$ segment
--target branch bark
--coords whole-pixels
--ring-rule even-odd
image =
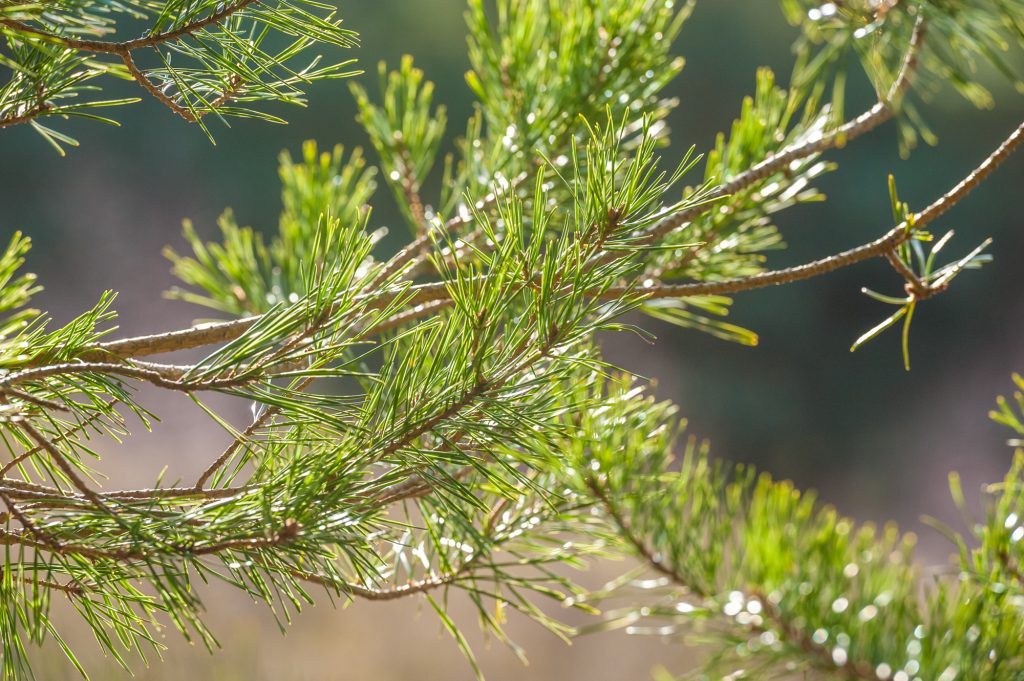
[[[75,38],[56,34],[17,20],[7,19],[0,19],[0,24],[19,32],[29,34],[41,39],[61,45],[70,49],[120,56],[137,49],[157,46],[189,36],[204,28],[219,23],[239,11],[259,0],[240,0],[237,2],[228,4],[221,9],[203,18],[169,31],[149,35],[131,40],[116,42]]]
[[[1024,139],[1024,123],[1021,123],[983,162],[952,188],[915,216],[913,220],[896,226],[880,238],[852,249],[801,265],[723,281],[641,285],[633,284],[611,287],[597,295],[611,297],[619,296],[628,291],[636,291],[652,298],[680,298],[689,296],[734,293],[803,280],[831,272],[873,258],[881,256],[912,237],[915,231],[935,220],[963,199],[1008,158]],[[245,319],[214,323],[177,331],[98,344],[82,356],[87,360],[103,357],[138,357],[200,347],[233,340],[241,335],[260,318],[251,317]],[[408,295],[407,306],[424,306],[392,318],[391,326],[434,312],[446,305],[449,300],[445,282],[436,282],[380,293],[374,305],[382,307],[401,295]]]
[[[159,89],[136,64],[132,55],[133,51],[146,48],[156,48],[164,44],[180,40],[226,20],[233,15],[260,0],[238,0],[202,18],[168,31],[152,34],[131,40],[116,42],[78,38],[57,34],[18,20],[10,19],[0,19],[0,26],[4,26],[11,30],[73,50],[116,56],[124,64],[132,78],[152,96],[187,121],[194,122],[225,104],[238,95],[244,84],[242,78],[236,74],[229,81],[219,95],[207,103],[208,109],[196,110],[182,105]],[[41,92],[36,105],[16,115],[0,119],[0,128],[28,122],[55,109],[46,99],[46,92]]]

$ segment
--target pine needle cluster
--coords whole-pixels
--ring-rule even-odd
[[[479,100],[451,155],[438,159],[449,121],[427,77],[408,56],[393,71],[381,64],[379,93],[353,84],[355,107],[377,157],[307,144],[298,158],[280,157],[283,212],[275,231],[240,226],[228,210],[212,243],[186,224],[187,252],[166,251],[181,285],[170,293],[220,318],[191,328],[114,340],[114,293],[59,329],[31,305],[37,282],[20,270],[29,240],[16,234],[0,258],[0,434],[8,451],[0,476],[5,566],[0,577],[0,639],[4,679],[31,677],[28,647],[53,638],[84,675],[50,611],[54,597],[68,600],[110,656],[128,669],[134,657],[160,653],[158,630],[168,625],[212,648],[217,642],[202,618],[203,583],[224,582],[267,604],[283,622],[314,600],[425,598],[479,675],[473,653],[448,608],[450,596],[470,599],[483,629],[524,654],[504,631],[506,612],[517,611],[563,637],[577,634],[545,605],[569,605],[595,615],[592,627],[712,643],[702,678],[758,679],[809,671],[827,678],[898,680],[1010,679],[1024,676],[1024,548],[1024,450],[1020,452],[968,538],[949,530],[960,569],[951,578],[926,579],[912,555],[912,540],[893,527],[858,526],[789,484],[711,458],[694,436],[680,444],[676,407],[647,397],[644,384],[602,360],[597,333],[644,330],[622,319],[636,311],[729,341],[756,345],[757,335],[725,319],[734,293],[811,278],[874,258],[887,260],[905,285],[899,294],[867,293],[897,310],[855,342],[855,347],[902,321],[905,358],[914,311],[963,271],[985,263],[987,242],[949,260],[928,227],[1007,159],[1024,136],[1021,126],[931,204],[914,212],[891,190],[893,213],[873,241],[793,268],[766,269],[765,252],[783,245],[772,216],[797,204],[824,199],[814,183],[837,165],[823,157],[894,118],[905,150],[931,136],[922,120],[929,87],[945,81],[982,107],[991,97],[973,75],[976,62],[990,63],[1020,86],[1023,0],[851,0],[822,4],[783,0],[781,9],[802,30],[789,83],[763,68],[734,121],[706,153],[662,159],[674,100],[667,88],[684,64],[672,51],[693,4],[659,0],[469,0],[469,86]],[[58,146],[72,140],[39,122],[127,102],[94,96],[109,77],[131,79],[182,117],[203,127],[205,115],[272,117],[248,106],[270,99],[298,102],[307,81],[349,75],[347,61],[325,66],[310,51],[355,43],[328,7],[314,2],[72,1],[45,4],[0,2],[0,127],[28,123]],[[105,490],[96,443],[121,438],[153,417],[137,389],[143,384],[185,394],[233,439],[195,480],[156,480],[145,489]],[[394,256],[381,256],[371,207],[380,181],[386,184],[409,226],[410,242]],[[608,556],[636,558],[641,567],[598,594],[577,586],[568,570]],[[867,74],[878,102],[857,116],[844,111],[847,75]],[[252,421],[234,424],[208,404],[215,393],[252,404]],[[1024,397],[999,400],[992,417],[1024,435]],[[203,359],[184,365],[154,361],[160,354],[202,348]],[[428,176],[443,176],[440,195],[422,195]]]

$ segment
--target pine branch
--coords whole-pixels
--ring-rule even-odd
[[[613,286],[599,293],[612,299],[628,291],[638,290],[652,298],[683,298],[691,296],[740,292],[758,288],[789,283],[815,277],[877,257],[884,257],[902,243],[913,237],[915,232],[942,215],[964,198],[1011,155],[1024,137],[1023,123],[976,168],[956,185],[907,222],[898,225],[876,240],[841,253],[801,265],[732,280],[686,284],[665,284]],[[204,346],[231,340],[238,337],[255,322],[255,317],[231,322],[216,323],[185,330],[112,342],[96,346],[90,353],[128,357],[144,356]],[[392,301],[400,294],[407,296],[408,305],[426,306],[415,312],[405,312],[402,322],[434,312],[443,304],[448,305],[446,286],[442,283],[419,285],[379,296],[382,305]],[[390,322],[386,329],[400,322]]]
[[[209,135],[200,119],[214,112],[220,116],[256,116],[281,123],[279,119],[229,103],[273,99],[301,103],[301,88],[315,79],[345,77],[346,62],[318,68],[319,56],[299,67],[293,61],[314,45],[352,47],[356,34],[342,29],[329,10],[311,3],[312,12],[301,9],[301,4],[240,0],[230,3],[202,1],[185,8],[172,4],[130,2],[95,10],[90,3],[73,3],[42,10],[42,6],[7,2],[0,6],[0,29],[11,57],[3,63],[11,77],[0,88],[0,128],[28,122],[59,150],[75,141],[38,123],[39,118],[57,116],[86,116],[107,122],[111,120],[91,113],[89,109],[132,103],[133,99],[101,101],[85,99],[93,80],[105,75],[131,78],[149,94],[185,120],[197,123]],[[153,19],[146,35],[126,40],[103,40],[82,36],[114,32],[120,14],[128,20]],[[291,45],[275,54],[262,51],[268,35],[275,33],[294,39]],[[154,55],[161,67],[141,67],[137,56],[144,53]],[[179,60],[173,67],[167,54],[175,53]],[[182,66],[192,60],[196,68]]]
[[[66,594],[109,654],[153,644],[154,618],[166,615],[182,633],[213,644],[200,615],[199,581],[217,577],[287,616],[312,601],[309,584],[348,598],[425,597],[477,670],[471,651],[439,595],[459,591],[475,606],[482,627],[521,653],[503,629],[503,610],[515,609],[564,638],[573,632],[537,605],[545,597],[584,608],[603,596],[586,594],[564,574],[597,555],[636,555],[661,577],[601,627],[661,618],[673,632],[699,623],[722,647],[711,667],[725,672],[742,655],[752,674],[813,669],[851,678],[890,679],[894,671],[944,681],[964,672],[995,681],[1024,670],[1023,625],[1010,598],[1020,595],[1020,462],[997,494],[973,552],[955,532],[964,580],[938,584],[919,600],[907,540],[893,530],[860,529],[787,484],[711,461],[693,441],[680,465],[672,463],[674,406],[654,403],[626,379],[612,379],[594,339],[603,331],[629,329],[621,317],[634,309],[749,345],[757,336],[721,321],[730,300],[718,295],[810,278],[876,257],[886,259],[904,282],[905,298],[870,294],[900,310],[857,342],[874,336],[984,258],[979,251],[937,268],[933,262],[946,237],[915,261],[923,230],[980,184],[1019,146],[1024,125],[951,190],[915,214],[891,191],[895,227],[871,243],[796,267],[764,272],[760,253],[781,243],[770,216],[820,195],[811,183],[834,166],[818,158],[891,120],[918,130],[910,87],[957,67],[945,44],[967,54],[991,53],[1011,31],[993,0],[969,0],[959,9],[929,1],[835,4],[833,16],[800,0],[783,0],[804,31],[789,87],[763,69],[737,120],[709,154],[703,181],[681,191],[677,187],[698,161],[691,151],[667,171],[658,164],[674,102],[662,92],[683,64],[669,52],[690,10],[664,2],[501,0],[495,13],[470,1],[470,85],[480,104],[444,167],[440,197],[423,192],[448,122],[428,80],[407,58],[394,73],[382,69],[382,103],[353,88],[381,169],[415,236],[390,259],[374,257],[383,231],[370,228],[376,171],[357,150],[320,152],[308,142],[298,160],[281,155],[282,213],[276,231],[239,226],[229,211],[219,221],[221,241],[207,242],[186,225],[189,255],[166,252],[184,286],[171,296],[216,310],[230,319],[166,333],[110,341],[112,294],[62,328],[28,307],[35,280],[16,274],[29,244],[16,235],[0,262],[0,430],[11,456],[0,472],[0,498],[7,507],[0,542],[12,548],[2,582],[5,679],[26,675],[21,621],[54,633],[44,593]],[[298,102],[307,81],[344,75],[343,65],[293,67],[290,60],[316,44],[346,46],[352,38],[320,4],[194,2],[186,11],[161,3],[75,1],[44,12],[35,5],[0,4],[0,28],[17,75],[0,88],[0,126],[55,115],[86,115],[74,99],[103,74],[131,78],[177,114],[202,126],[204,115],[257,115],[239,105],[267,98]],[[231,436],[191,486],[175,482],[104,491],[91,436],[121,438],[133,418],[149,423],[140,384],[184,393]],[[844,122],[842,66],[856,52],[878,94],[874,107]],[[211,391],[251,403],[254,418],[238,428],[203,401]],[[141,357],[203,347],[207,356],[190,364],[165,364]],[[140,38],[118,39],[116,21],[125,15],[150,24]],[[995,417],[1024,433],[1017,403],[1002,400]],[[857,47],[857,31],[871,29],[883,41],[874,56]],[[271,33],[291,41],[282,50],[264,51]],[[960,10],[984,30],[956,29]],[[40,127],[55,144],[66,138]]]
[[[953,678],[968,669],[972,678],[998,679],[1016,673],[1022,663],[1020,637],[1024,622],[1012,615],[983,630],[976,625],[1006,607],[1006,596],[993,586],[999,579],[981,559],[998,544],[993,529],[1005,525],[1003,512],[1019,502],[1021,456],[1004,484],[1014,489],[1000,498],[982,535],[989,547],[972,555],[962,548],[961,569],[971,577],[922,583],[909,551],[913,541],[890,526],[878,533],[869,525],[860,528],[786,482],[776,483],[747,469],[708,461],[706,449],[691,439],[680,462],[671,462],[671,408],[648,400],[623,399],[629,386],[612,387],[601,415],[584,417],[580,433],[602,432],[602,422],[618,420],[639,429],[640,437],[616,434],[610,443],[592,437],[571,453],[573,484],[589,490],[622,543],[662,580],[620,581],[587,599],[593,603],[629,599],[626,606],[605,611],[608,622],[598,628],[626,626],[635,633],[677,638],[682,631],[695,631],[714,646],[701,672],[725,677],[742,669],[758,678],[813,669],[845,678],[886,680],[899,670],[929,678]],[[1012,515],[1007,532],[1014,532],[1019,516]],[[951,632],[971,630],[967,642]],[[965,541],[949,531],[961,547]]]
[[[794,162],[846,144],[851,141],[875,129],[893,117],[900,100],[910,84],[918,64],[919,53],[926,34],[927,22],[921,17],[917,21],[900,71],[885,99],[879,101],[865,112],[818,138],[795,145],[772,155],[722,184],[707,196],[708,203],[679,212],[660,222],[639,237],[649,244],[692,221],[711,209],[715,200],[737,193],[785,169]]]
[[[947,192],[905,222],[898,225],[876,240],[841,253],[801,265],[733,280],[687,284],[660,284],[640,289],[652,297],[667,297],[671,298],[712,294],[733,293],[775,285],[786,284],[822,275],[875,257],[886,257],[892,250],[913,237],[916,232],[945,213],[963,199],[1010,156],[1024,138],[1024,123],[1022,123],[978,166]],[[610,289],[609,295],[625,289]]]
[[[19,21],[0,18],[0,24],[7,26],[20,32],[35,35],[73,50],[80,50],[121,56],[135,50],[148,47],[153,47],[191,35],[208,26],[222,22],[233,14],[257,0],[239,0],[228,5],[204,18],[184,25],[174,30],[158,33],[127,41],[117,42],[78,39],[54,34]]]
[[[818,140],[801,144],[766,159],[714,190],[693,206],[663,220],[639,237],[640,243],[650,243],[677,229],[710,210],[716,199],[735,193],[772,175],[793,162],[847,142],[875,128],[893,116],[893,104],[908,86],[917,63],[917,55],[924,36],[925,24],[922,19],[917,25],[899,76],[893,85],[888,99]],[[244,331],[251,322],[246,319],[217,325],[208,325],[200,329],[171,332],[155,336],[114,342],[97,348],[97,355],[102,351],[121,357],[135,357],[187,349],[231,340]],[[412,242],[393,257],[370,285],[371,290],[412,264],[415,269],[417,258],[432,236],[426,233]],[[442,302],[437,296],[444,286],[427,284],[419,287],[410,303],[416,305]],[[447,222],[444,230],[452,232],[468,221],[460,215]],[[899,244],[878,243],[868,245],[864,258],[877,257],[876,249]],[[482,211],[496,200],[496,194],[491,193],[478,203],[476,211]],[[743,283],[737,282],[740,287],[734,290],[723,289],[694,290],[693,294],[743,291]],[[845,266],[845,258],[841,255],[833,257],[837,267]],[[812,266],[808,266],[811,277],[831,269],[818,271]],[[786,283],[786,273],[778,283]],[[772,281],[770,273],[763,276]],[[664,297],[682,297],[669,294]]]

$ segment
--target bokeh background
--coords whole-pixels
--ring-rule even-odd
[[[734,320],[761,333],[757,349],[734,346],[646,319],[637,320],[659,337],[653,346],[626,334],[603,339],[610,360],[657,381],[657,394],[679,403],[694,432],[711,439],[715,455],[754,465],[818,490],[822,498],[861,521],[890,520],[921,533],[921,561],[942,564],[949,547],[918,520],[923,513],[960,523],[946,491],[947,472],[959,470],[970,493],[1001,476],[1010,463],[1005,433],[985,417],[995,395],[1010,389],[1010,371],[1024,369],[1024,221],[1019,203],[1024,183],[1024,159],[1015,159],[934,227],[958,230],[950,252],[964,253],[987,236],[994,237],[994,264],[961,276],[950,291],[921,306],[911,336],[913,372],[903,372],[897,333],[891,332],[853,355],[847,351],[853,339],[880,319],[887,309],[859,294],[862,285],[898,294],[901,281],[882,263],[871,263],[797,285],[742,294],[735,305]],[[218,213],[230,205],[241,223],[274,230],[279,209],[276,156],[284,148],[296,153],[303,140],[367,146],[344,81],[314,85],[306,109],[280,107],[288,127],[236,120],[229,129],[213,123],[216,145],[151,99],[117,112],[121,129],[77,121],[65,126],[83,144],[61,159],[26,126],[0,132],[0,238],[22,229],[36,242],[28,262],[46,288],[37,301],[60,324],[94,303],[103,289],[118,290],[121,329],[128,335],[187,326],[200,311],[160,297],[173,282],[160,252],[165,244],[181,248],[180,223],[186,217],[212,238]],[[210,589],[210,623],[224,648],[213,656],[168,632],[166,661],[137,672],[141,679],[469,679],[472,673],[431,613],[412,600],[335,609],[326,602],[299,615],[285,638],[270,614],[233,593]],[[772,266],[793,264],[871,240],[890,226],[885,175],[894,172],[905,200],[918,210],[958,180],[1014,127],[1024,111],[1024,99],[996,77],[985,76],[998,96],[994,110],[978,111],[949,92],[938,92],[927,113],[941,144],[900,159],[891,125],[830,156],[841,167],[820,183],[830,202],[800,207],[778,218],[791,248],[771,255]],[[728,127],[761,64],[788,75],[794,31],[768,0],[704,0],[686,26],[675,49],[689,61],[669,92],[682,101],[672,119],[672,159],[692,144],[707,150],[718,130]],[[350,51],[367,71],[363,79],[376,88],[375,62],[411,53],[437,84],[437,99],[448,106],[452,136],[471,112],[462,0],[381,1],[342,4],[340,14],[362,35],[363,47]],[[681,647],[618,634],[593,635],[567,646],[532,625],[514,622],[511,628],[530,653],[532,665],[524,669],[504,647],[471,637],[490,679],[645,678],[656,664],[684,670],[691,654]],[[182,476],[196,470],[226,437],[181,398],[153,393],[154,405],[168,418],[111,455],[106,465],[115,483],[151,480],[165,463]],[[373,223],[397,227],[382,248],[396,250],[406,234],[384,187],[378,190]],[[130,678],[91,649],[85,632],[78,632],[86,664],[101,679]],[[44,650],[38,657],[42,679],[75,678],[57,652]],[[605,566],[586,578],[596,584],[625,566]],[[245,405],[221,404],[240,423],[248,416]],[[871,103],[867,92],[858,92],[847,110]]]

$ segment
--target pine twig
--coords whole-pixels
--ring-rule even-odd
[[[0,24],[19,32],[32,35],[44,40],[74,50],[121,56],[138,49],[154,47],[189,36],[209,26],[220,23],[232,15],[259,0],[238,0],[237,2],[228,4],[206,17],[172,30],[126,41],[116,42],[75,38],[51,33],[20,21],[9,19],[0,19]]]
[[[628,290],[636,290],[652,298],[683,298],[689,296],[727,294],[800,281],[838,270],[875,257],[884,257],[896,247],[912,238],[918,230],[936,219],[962,200],[1009,157],[1024,139],[1024,122],[1022,122],[984,161],[951,189],[909,220],[898,225],[881,237],[869,243],[834,255],[797,266],[765,272],[749,276],[713,282],[701,282],[678,284],[653,284],[649,286],[616,286],[608,289],[608,295],[613,296]]]

